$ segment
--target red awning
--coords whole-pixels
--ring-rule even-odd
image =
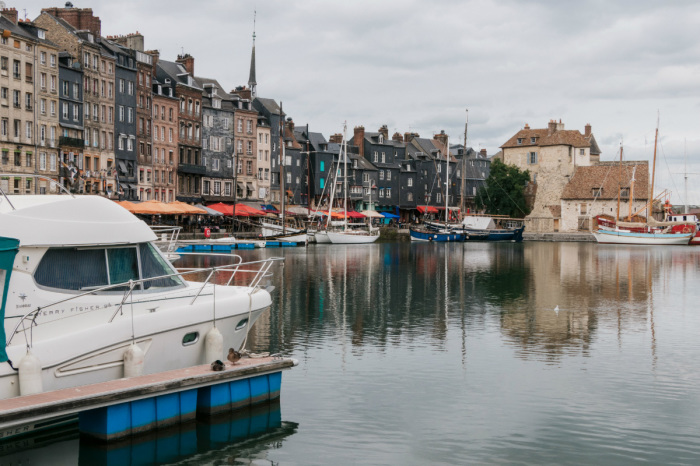
[[[365,215],[355,211],[348,211],[346,215],[350,218],[365,218]]]
[[[435,207],[431,206],[417,206],[417,210],[421,213],[438,213],[438,211]]]

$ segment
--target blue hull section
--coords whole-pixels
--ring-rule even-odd
[[[466,235],[462,233],[446,233],[434,231],[426,231],[414,230],[412,227],[410,230],[411,239],[415,241],[442,242],[464,242]]]

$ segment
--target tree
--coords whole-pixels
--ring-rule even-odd
[[[489,176],[486,181],[486,185],[478,190],[475,201],[477,208],[486,210],[491,215],[505,215],[510,217],[519,218],[525,217],[529,212],[526,204],[524,191],[527,184],[530,180],[529,170],[523,171],[513,165],[507,165],[497,159],[491,163]]]

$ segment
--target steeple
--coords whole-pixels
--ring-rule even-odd
[[[251,97],[253,100],[256,96],[256,87],[257,83],[256,83],[255,60],[255,37],[256,39],[255,30],[256,13],[254,10],[254,18],[253,41],[250,70],[248,85],[251,91]]]

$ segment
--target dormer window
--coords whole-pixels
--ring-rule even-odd
[[[593,188],[592,191],[593,197],[597,198],[603,195],[603,188]]]
[[[530,143],[533,144],[537,143],[536,142],[536,137],[531,137],[530,139]]]
[[[380,134],[378,138],[378,142],[381,144],[385,143],[384,142],[384,138],[383,134]]]
[[[628,187],[624,187],[620,189],[620,197],[628,199],[630,196],[630,188]]]
[[[520,145],[523,143],[523,138],[517,138],[517,144]]]

